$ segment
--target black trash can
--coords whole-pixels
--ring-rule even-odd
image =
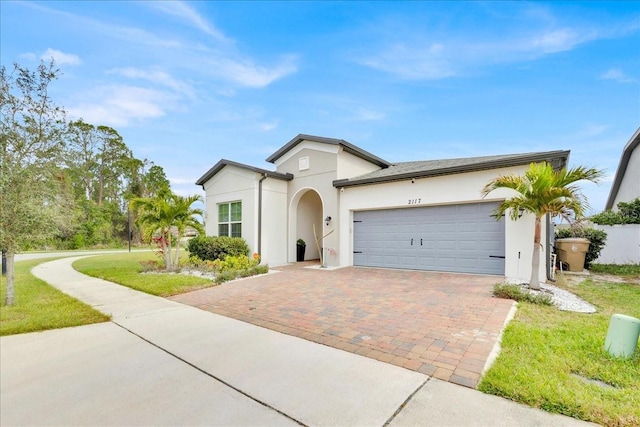
[[[3,275],[6,275],[7,270],[6,263],[6,251],[4,250],[2,250],[2,266],[1,270]]]

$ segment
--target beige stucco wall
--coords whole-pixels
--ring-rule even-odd
[[[216,236],[218,233],[217,214],[218,216],[217,205],[221,203],[240,201],[242,202],[242,232],[243,236],[251,248],[255,247],[255,223],[251,220],[253,217],[252,213],[256,211],[256,203],[255,192],[256,184],[255,173],[242,169],[231,166],[225,166],[222,170],[211,179],[204,184],[206,199],[206,234]]]
[[[629,160],[626,171],[614,201],[612,209],[617,211],[617,203],[622,202],[629,202],[640,196],[640,149],[636,148],[632,153]]]
[[[338,198],[338,190],[331,184],[337,178],[337,163],[338,147],[334,146],[303,141],[276,162],[277,172],[294,174],[294,179],[288,182],[288,206],[289,218],[288,233],[286,239],[288,247],[288,261],[293,263],[296,259],[296,240],[301,237],[307,242],[307,250],[306,259],[311,259],[312,254],[318,255],[313,237],[312,221],[307,218],[298,218],[298,207],[306,192],[310,190],[314,191],[320,196],[321,205],[315,205],[314,209],[322,209],[313,216],[323,218],[331,215],[332,219],[328,227],[323,220],[317,227],[316,231],[320,238],[333,230],[322,242],[322,247],[329,248],[337,248],[339,239]],[[300,158],[309,158],[309,167],[305,170],[300,170]],[[327,265],[337,265],[338,261],[336,255],[326,258]],[[305,230],[300,229],[299,225],[305,224]]]
[[[481,196],[481,190],[487,182],[501,174],[522,173],[526,167],[513,167],[501,169],[418,179],[413,184],[410,180],[367,186],[347,187],[340,193],[341,219],[340,241],[341,253],[339,259],[339,265],[353,265],[353,211],[388,208],[409,208],[422,206],[493,201],[501,201],[510,196],[512,190],[500,189],[490,194],[484,200]],[[512,281],[527,281],[530,275],[533,246],[534,218],[530,215],[525,215],[516,222],[505,217],[505,257],[505,276]],[[543,281],[546,277],[546,252],[542,254],[540,268],[540,276]],[[545,236],[545,223],[541,234]],[[520,253],[520,259],[518,263],[518,253]]]
[[[262,230],[262,261],[272,266],[282,265],[287,263],[287,247],[286,242],[283,236],[286,236],[288,220],[287,207],[287,181],[272,178],[268,178],[263,181]],[[257,224],[258,212],[256,211],[255,217]]]
[[[380,169],[380,167],[350,153],[341,150],[337,159],[337,179],[342,179],[355,177],[369,173]]]
[[[251,253],[258,253],[258,203],[259,194],[258,190],[260,175],[252,171],[233,166],[227,165],[204,185],[206,197],[206,214],[205,221],[206,235],[218,235],[217,212],[217,204],[238,201],[242,201],[242,236],[250,247]],[[281,236],[286,235],[287,225],[287,182],[273,178],[267,178],[263,183],[263,187],[262,258],[263,262],[273,265],[280,265],[287,262],[287,252]]]

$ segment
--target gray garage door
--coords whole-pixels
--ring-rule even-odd
[[[504,275],[505,235],[505,220],[497,221],[491,215],[498,203],[476,203],[468,204],[354,212],[354,265],[377,267]]]

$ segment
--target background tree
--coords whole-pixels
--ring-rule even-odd
[[[508,210],[511,219],[515,221],[519,219],[520,208],[535,216],[532,265],[532,270],[529,285],[531,289],[540,290],[539,272],[541,239],[541,220],[545,215],[560,216],[569,221],[573,218],[581,218],[589,205],[575,183],[584,180],[598,183],[604,172],[591,168],[579,167],[568,169],[555,170],[549,163],[543,163],[532,163],[522,176],[513,174],[501,176],[490,181],[482,190],[483,198],[496,189],[504,188],[514,190],[517,194],[505,200],[496,210],[495,215],[499,221]]]
[[[172,271],[178,267],[180,242],[186,227],[192,227],[203,233],[202,223],[196,218],[203,215],[203,210],[191,207],[194,203],[202,200],[200,196],[193,195],[184,197],[167,191],[150,198],[136,198],[131,201],[131,208],[137,211],[137,222],[142,227],[149,241],[156,239],[163,255],[166,271]],[[175,244],[175,255],[171,252]]]
[[[77,196],[90,200],[94,200],[94,193],[96,172],[98,161],[97,156],[98,136],[94,125],[86,123],[80,119],[69,124],[65,137],[67,144],[67,149],[65,157],[65,162],[70,175],[73,181],[77,183],[76,187],[77,191],[83,191]]]
[[[60,73],[52,60],[49,64],[42,62],[34,72],[15,64],[11,72],[0,66],[0,150],[1,162],[0,185],[0,246],[6,251],[7,269],[7,289],[5,303],[11,306],[14,302],[14,255],[16,251],[47,240],[60,229],[62,222],[60,194],[63,180],[58,167],[64,147],[65,114],[63,109],[52,102],[48,92],[50,83],[58,77]]]
[[[618,209],[617,211],[607,210],[593,216],[589,219],[596,224],[605,225],[634,224],[640,224],[640,198],[636,198],[629,202],[620,202],[616,205]]]

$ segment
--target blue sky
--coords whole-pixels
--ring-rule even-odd
[[[564,149],[571,150],[570,166],[583,165],[604,169],[608,176],[600,186],[582,186],[595,212],[602,210],[624,145],[640,124],[640,2],[131,2],[119,1],[27,2],[1,1],[1,62],[8,67],[14,62],[35,68],[41,58],[54,58],[64,74],[52,87],[51,93],[73,118],[117,128],[137,158],[147,158],[165,169],[175,191],[184,194],[202,194],[194,182],[221,158],[272,169],[264,159],[299,133],[342,138],[391,162]]]

